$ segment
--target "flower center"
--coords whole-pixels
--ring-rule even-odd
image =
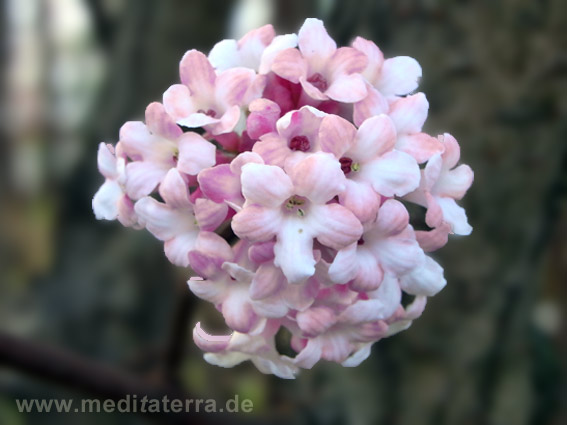
[[[357,245],[363,245],[365,242],[363,238],[362,237],[357,241]]]
[[[294,195],[287,200],[284,205],[287,211],[291,212],[295,212],[298,216],[303,217],[305,214],[306,199],[300,196]]]
[[[347,157],[343,157],[339,159],[339,160],[341,167],[341,169],[345,175],[351,172],[352,159]]]
[[[200,109],[196,112],[199,113],[201,113],[211,117],[214,118],[218,115],[217,114],[216,111],[212,109],[208,109],[207,111],[202,110],[204,109]]]
[[[297,135],[299,136],[294,136],[291,140],[289,146],[291,150],[298,151],[298,150],[304,152],[308,151],[310,148],[310,144],[309,140],[306,136],[302,135]]]
[[[324,78],[322,74],[318,73],[314,73],[306,80],[322,92],[326,91],[328,87],[328,83],[326,79]]]
[[[352,159],[348,157],[343,157],[339,159],[339,160],[341,167],[341,169],[345,175],[349,174],[352,171],[356,172],[360,170],[360,164],[356,163],[354,163]]]

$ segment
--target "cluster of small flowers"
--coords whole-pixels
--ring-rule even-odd
[[[172,86],[163,94],[163,103],[151,103],[146,110],[145,122],[126,122],[115,147],[101,143],[98,154],[99,169],[106,179],[92,201],[97,219],[119,220],[123,225],[146,229],[163,242],[166,256],[175,266],[190,267],[200,276],[189,279],[189,288],[199,297],[215,304],[233,333],[226,336],[209,335],[197,324],[193,330],[194,342],[206,352],[205,361],[228,368],[249,359],[262,371],[292,379],[300,368],[310,368],[321,359],[354,367],[368,357],[372,343],[407,328],[422,313],[427,299],[446,285],[441,266],[425,254],[446,245],[450,233],[466,235],[472,232],[463,209],[457,204],[472,183],[473,173],[467,165],[456,166],[461,155],[457,141],[448,133],[435,138],[421,131],[429,109],[424,93],[415,93],[421,73],[420,65],[410,57],[385,58],[374,42],[357,37],[350,47],[338,48],[319,20],[307,19],[297,34],[276,36],[271,24],[250,32],[239,40],[225,40],[215,45],[208,57],[196,50],[187,51],[180,63],[180,83]],[[404,201],[426,207],[425,221],[431,230],[414,231]],[[295,357],[282,356],[275,347],[275,336],[282,326],[290,332]],[[214,231],[229,223],[240,240],[232,247]],[[402,292],[415,297],[409,305],[402,305]]]

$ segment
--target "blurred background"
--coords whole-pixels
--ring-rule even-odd
[[[123,389],[112,381],[96,383],[96,365],[154,388],[176,388],[196,398],[227,399],[236,395],[254,400],[254,413],[230,416],[225,423],[436,425],[558,425],[567,423],[566,358],[567,236],[567,3],[563,0],[422,0],[303,1],[299,0],[184,1],[178,0],[3,0],[0,11],[0,332],[0,425],[53,424],[144,424],[180,422],[178,418],[127,414],[18,414],[14,398],[116,397]],[[207,365],[189,332],[198,319],[213,324],[220,316],[207,304],[187,294],[186,272],[168,264],[160,243],[147,233],[122,228],[118,223],[96,222],[91,209],[91,198],[103,181],[96,168],[96,152],[99,141],[116,142],[122,122],[143,118],[144,107],[178,79],[178,62],[185,51],[194,47],[206,52],[223,37],[237,38],[249,29],[272,22],[279,33],[296,32],[306,17],[323,18],[330,34],[343,46],[358,35],[374,40],[387,56],[410,55],[421,63],[424,75],[420,88],[430,100],[430,115],[425,127],[432,135],[450,131],[461,143],[462,160],[475,170],[475,182],[463,202],[474,230],[470,237],[454,239],[435,256],[445,269],[448,286],[430,301],[424,315],[407,331],[374,345],[371,357],[355,370],[322,362],[293,382],[259,374],[249,363],[227,370]],[[58,372],[51,356],[74,359],[95,382]]]

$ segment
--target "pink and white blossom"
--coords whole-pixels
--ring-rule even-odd
[[[232,367],[245,361],[251,361],[262,373],[275,375],[285,379],[293,379],[299,370],[290,358],[279,354],[275,346],[274,337],[279,327],[278,321],[270,321],[263,333],[258,335],[252,335],[235,332],[226,336],[218,336],[210,335],[201,328],[200,323],[196,324],[193,333],[193,338],[197,346],[206,351],[204,358],[208,363],[223,367]]]
[[[382,282],[385,272],[398,276],[409,272],[425,261],[424,254],[416,239],[414,230],[409,223],[409,214],[401,202],[394,200],[387,200],[379,209],[377,219],[372,223],[365,226],[365,230],[358,241],[339,251],[329,269],[329,275],[334,282],[341,283],[351,281],[350,287],[358,291],[371,291],[377,289]]]
[[[105,177],[105,181],[93,197],[92,205],[93,211],[97,219],[113,220],[117,219],[126,227],[137,225],[137,219],[134,209],[134,205],[131,199],[126,195],[126,159],[125,155],[120,155],[120,145],[118,145],[116,150],[110,145],[100,143],[98,151],[98,168],[101,174]]]
[[[137,201],[134,208],[138,216],[147,229],[151,233],[158,239],[164,242],[164,250],[167,257],[173,264],[184,267],[189,266],[188,254],[193,248],[201,229],[212,231],[223,221],[227,213],[227,205],[219,204],[211,205],[211,201],[203,200],[194,205],[190,202],[187,184],[177,169],[170,169],[159,188],[159,192],[165,203],[160,202],[151,197],[145,197]],[[202,218],[204,222],[199,222],[198,217],[200,208],[206,208],[208,214]]]
[[[253,85],[257,77],[253,70],[245,68],[232,68],[221,72],[217,75],[212,65],[204,54],[195,50],[190,50],[183,57],[180,63],[180,70],[181,84],[176,84],[170,87],[163,95],[163,102],[166,110],[178,124],[189,128],[204,127],[214,135],[226,133],[233,131],[241,119],[242,113],[241,108],[255,96],[258,90]],[[251,93],[250,88],[254,88]]]
[[[415,93],[422,71],[416,60],[403,56],[386,59],[374,42],[357,37],[350,47],[338,47],[319,19],[307,19],[297,34],[277,35],[270,24],[251,31],[239,40],[222,40],[207,55],[195,50],[187,51],[180,63],[181,84],[174,84],[163,94],[163,105],[154,101],[147,107],[145,121],[124,123],[117,146],[99,145],[98,168],[105,180],[93,199],[93,210],[97,219],[119,220],[123,225],[146,229],[164,243],[165,254],[172,263],[192,271],[187,287],[198,297],[215,305],[228,329],[220,335],[208,334],[197,322],[192,336],[208,363],[229,368],[249,360],[262,372],[289,379],[320,361],[332,361],[347,367],[357,366],[371,354],[373,343],[407,329],[423,312],[428,299],[446,287],[444,271],[431,254],[449,242],[453,234],[466,235],[472,231],[463,208],[457,204],[473,182],[473,171],[466,165],[458,165],[461,147],[451,135],[432,137],[424,131],[429,105],[424,93]],[[293,358],[281,354],[275,346],[281,329],[291,334],[289,347],[297,353]],[[412,223],[421,228],[419,217],[410,217],[407,202],[426,207],[425,222],[430,229],[414,230]],[[405,308],[406,297],[415,297]]]
[[[181,130],[167,113],[161,104],[154,102],[146,108],[146,122],[131,121],[124,124],[120,131],[120,142],[124,151],[132,161],[126,165],[128,178],[126,184],[128,196],[136,200],[151,193],[167,174],[170,169],[175,168],[188,175],[197,175],[202,169],[215,165],[215,146],[211,143],[196,133],[190,132],[184,134]]]
[[[365,78],[381,95],[386,97],[407,95],[417,89],[422,73],[421,65],[414,59],[407,56],[400,56],[388,59],[384,59],[383,53],[374,43],[361,37],[357,37],[352,44],[353,48],[365,54],[367,58],[367,66],[362,70],[362,74]]]
[[[274,264],[281,268],[287,279],[293,283],[303,282],[315,273],[315,260],[313,254],[313,241],[315,237],[321,243],[334,249],[342,249],[358,239],[362,231],[362,226],[353,213],[337,203],[326,204],[345,189],[345,178],[339,163],[332,155],[324,153],[316,153],[302,160],[286,171],[276,166],[250,163],[243,166],[241,178],[242,192],[246,200],[243,209],[234,216],[232,223],[233,230],[238,236],[254,242],[264,242],[276,236]]]
[[[363,99],[367,93],[366,85],[360,73],[367,65],[368,61],[365,54],[353,48],[345,47],[338,48],[335,42],[328,34],[320,20],[310,18],[305,21],[298,34],[298,41],[299,49],[286,49],[279,53],[274,60],[271,68],[274,73],[294,83],[300,83],[307,94],[313,99],[322,101],[331,99],[341,102],[353,103]]]
[[[291,34],[276,36],[274,29],[272,25],[265,25],[263,27],[250,31],[239,40],[227,39],[216,44],[210,52],[208,58],[217,71],[223,71],[231,68],[240,67],[249,68],[262,74],[269,73],[273,60],[279,51],[289,48],[297,47],[297,35]]]
[[[462,198],[473,182],[474,175],[470,167],[464,164],[457,166],[460,158],[460,148],[455,138],[446,133],[438,138],[444,146],[444,153],[434,155],[428,162],[422,173],[420,188],[405,197],[408,201],[414,202],[427,208],[426,223],[433,228],[437,228],[445,223],[449,224],[453,233],[460,235],[467,235],[471,233],[472,229],[468,222],[465,211],[455,202]]]

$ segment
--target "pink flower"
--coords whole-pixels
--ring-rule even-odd
[[[308,17],[298,33],[299,49],[286,49],[279,53],[274,60],[272,66],[272,71],[281,77],[295,83],[299,83],[310,97],[316,100],[326,100],[331,99],[341,102],[353,103],[363,99],[367,93],[366,87],[360,73],[367,65],[368,61],[364,53],[352,48],[345,47],[337,49],[336,42],[327,34],[322,21]]]
[[[367,58],[367,66],[362,70],[362,74],[371,85],[379,91],[382,96],[388,97],[405,95],[417,89],[419,81],[422,75],[422,70],[420,65],[415,59],[405,56],[400,56],[384,60],[383,54],[377,46],[373,42],[358,36],[352,44],[353,48],[365,54]]]
[[[324,150],[332,152],[340,161],[342,170],[347,178],[346,190],[339,197],[340,203],[353,211],[362,222],[366,222],[375,218],[378,209],[380,198],[378,194],[386,197],[403,196],[418,187],[420,176],[419,168],[414,158],[407,154],[394,149],[396,141],[396,132],[391,120],[385,114],[370,118],[363,123],[357,131],[352,124],[336,116],[325,117],[320,130],[320,139],[324,141]]]
[[[177,169],[170,169],[159,188],[159,192],[165,203],[160,202],[150,197],[145,197],[137,201],[134,209],[147,229],[158,239],[165,242],[164,247],[166,256],[173,264],[184,267],[189,266],[188,254],[193,248],[201,229],[206,230],[214,230],[225,219],[227,212],[226,205],[213,203],[205,199],[197,200],[197,204],[193,205],[190,201],[188,188],[186,183]],[[205,214],[200,214],[201,209],[205,209]]]
[[[472,228],[468,223],[464,209],[456,204],[456,200],[460,200],[472,184],[474,176],[472,171],[468,165],[461,165],[456,167],[460,157],[460,147],[454,137],[446,133],[439,138],[444,146],[444,153],[433,155],[422,172],[422,178],[420,186],[417,190],[407,195],[405,199],[423,206],[427,208],[426,223],[433,228],[437,228],[445,223],[449,224],[454,233],[460,235],[467,235],[472,232]]]
[[[289,112],[279,119],[276,124],[276,132],[267,133],[261,137],[259,142],[254,145],[253,151],[261,156],[267,164],[283,167],[287,159],[294,154],[296,160],[304,158],[306,153],[321,152],[321,146],[319,140],[319,128],[323,119],[326,114],[310,106],[305,106],[298,110]]]
[[[244,152],[236,157],[230,164],[221,164],[203,171],[199,173],[198,180],[201,190],[207,198],[217,203],[225,203],[236,211],[240,210],[244,202],[244,198],[241,192],[241,177],[242,167],[248,163],[253,163],[264,164],[263,159],[257,154],[250,152]]]
[[[190,50],[185,54],[180,63],[180,75],[182,84],[173,85],[164,93],[163,102],[167,111],[179,125],[191,128],[203,127],[213,135],[223,134],[234,130],[241,118],[241,107],[250,101],[252,96],[258,91],[255,86],[252,95],[249,91],[255,79],[256,75],[253,70],[244,68],[232,68],[217,74],[205,55],[195,50]]]
[[[258,335],[253,335],[236,332],[226,336],[218,336],[210,335],[203,331],[199,323],[194,327],[193,338],[197,346],[206,352],[204,359],[211,364],[223,367],[233,367],[249,359],[262,373],[275,375],[285,379],[294,379],[298,369],[289,357],[280,355],[276,349],[274,337],[280,326],[278,321],[270,321],[263,332]]]
[[[131,199],[126,194],[125,184],[127,179],[126,172],[126,161],[125,156],[114,152],[114,147],[100,142],[98,152],[98,167],[100,172],[106,179],[104,183],[96,193],[93,199],[92,204],[93,211],[97,219],[113,220],[117,219],[125,226],[135,226],[137,223],[137,219]],[[120,150],[120,144],[117,144],[117,150]]]
[[[401,98],[396,99],[389,104],[378,98],[372,93],[364,100],[354,105],[354,120],[355,124],[360,125],[367,119],[379,114],[386,113],[392,120],[396,129],[397,134],[397,138],[395,146],[397,150],[405,152],[415,158],[418,163],[423,163],[430,159],[434,154],[443,152],[443,146],[437,139],[422,132],[422,128],[427,117],[429,104],[423,93],[419,93]]]
[[[430,257],[425,255],[425,261],[419,266],[408,273],[401,276],[400,281],[401,288],[407,293],[412,295],[435,296],[440,290],[444,288],[447,283],[443,275],[443,268]]]
[[[346,286],[337,285],[321,292],[316,303],[306,311],[297,313],[295,324],[287,324],[293,334],[292,347],[300,353],[293,360],[297,366],[308,369],[312,368],[315,363],[322,359],[339,363],[352,363],[352,356],[358,357],[358,351],[364,348],[367,344],[377,340],[384,336],[388,330],[388,326],[385,321],[374,317],[389,318],[387,309],[382,310],[383,314],[373,314],[368,316],[370,320],[364,317],[354,319],[351,314],[352,308],[360,299],[357,293],[349,290]],[[389,309],[393,313],[399,302]],[[390,303],[385,298],[383,302]]]
[[[219,71],[223,71],[231,68],[240,67],[250,68],[262,74],[268,73],[274,58],[279,51],[289,48],[297,47],[297,37],[294,33],[281,36],[276,36],[272,25],[266,25],[251,31],[246,34],[238,41],[230,39],[224,40],[216,44],[209,54],[208,58],[211,64]]]
[[[265,99],[257,99],[250,103],[249,108],[250,113],[247,119],[247,130],[249,137],[257,141],[262,135],[276,131],[276,121],[280,118],[281,110],[279,105],[272,101]]]
[[[409,224],[409,214],[401,202],[394,200],[387,200],[380,208],[375,222],[367,226],[360,239],[355,243],[339,251],[329,269],[329,275],[332,280],[338,283],[345,283],[351,280],[350,287],[358,291],[369,291],[377,289],[380,285],[386,272],[399,276],[411,271],[425,261],[424,254],[417,241],[413,229]]]
[[[255,311],[262,316],[270,318],[280,318],[285,316],[293,310],[302,311],[308,308],[314,301],[321,285],[317,277],[317,273],[302,283],[296,284],[289,284],[282,271],[273,264],[274,254],[274,242],[255,244],[251,249],[250,258],[256,257],[261,263],[256,271],[249,290],[249,294]],[[260,249],[263,253],[259,254]]]
[[[268,241],[276,235],[275,256],[274,264],[281,268],[287,279],[292,283],[303,282],[315,273],[315,260],[313,254],[313,242],[315,238],[324,245],[336,249],[344,248],[359,238],[363,227],[352,213],[340,205],[327,202],[343,191],[345,178],[338,161],[329,154],[315,153],[299,162],[286,172],[279,167],[253,163],[247,164],[241,169],[242,192],[246,200],[243,209],[234,216],[232,223],[233,229],[238,236],[254,242]]]
[[[172,263],[189,268],[198,275],[189,278],[188,287],[196,296],[215,305],[232,334],[210,335],[197,323],[193,331],[194,342],[205,352],[204,359],[211,364],[229,368],[249,359],[261,372],[288,378],[324,359],[349,367],[357,366],[370,355],[373,343],[406,329],[423,313],[428,297],[436,295],[447,284],[442,267],[426,254],[446,245],[450,233],[467,234],[471,232],[464,210],[456,204],[473,182],[473,173],[468,165],[457,166],[460,155],[458,142],[448,134],[435,139],[422,131],[430,108],[424,93],[412,94],[417,88],[422,69],[414,59],[401,56],[386,60],[374,42],[358,37],[351,46],[338,48],[318,19],[307,19],[298,34],[276,35],[271,24],[250,32],[239,40],[223,40],[215,45],[208,57],[194,49],[187,52],[180,63],[181,84],[172,85],[163,95],[164,105],[152,102],[146,110],[146,122],[127,122],[122,128],[115,152],[111,145],[99,145],[98,164],[105,181],[92,200],[96,218],[117,219],[127,226],[144,227],[163,243],[165,254]],[[414,231],[404,201],[427,207],[425,220],[430,229]],[[281,328],[291,333],[290,347],[298,353],[293,359],[279,353],[274,339]],[[237,239],[232,246],[214,231],[226,232],[229,223]],[[406,308],[402,305],[402,295],[415,298]],[[202,128],[198,135],[181,127]]]
[[[215,164],[215,146],[196,133],[190,132],[184,134],[167,113],[161,104],[154,102],[146,108],[146,125],[142,122],[128,122],[123,125],[120,131],[120,141],[124,151],[133,161],[126,165],[128,178],[126,184],[128,195],[133,199],[138,199],[151,193],[162,180],[171,168],[177,168],[180,172],[190,175],[196,175],[200,171]]]
[[[199,242],[189,256],[191,265],[199,273],[208,279],[202,281],[201,278],[192,278],[188,283],[191,290],[199,297],[213,303],[221,311],[228,326],[238,332],[247,333],[260,326],[264,323],[263,319],[254,312],[248,292],[254,275],[242,262],[242,256],[246,255],[246,245],[241,241],[231,250],[230,246],[221,238],[208,239]]]

